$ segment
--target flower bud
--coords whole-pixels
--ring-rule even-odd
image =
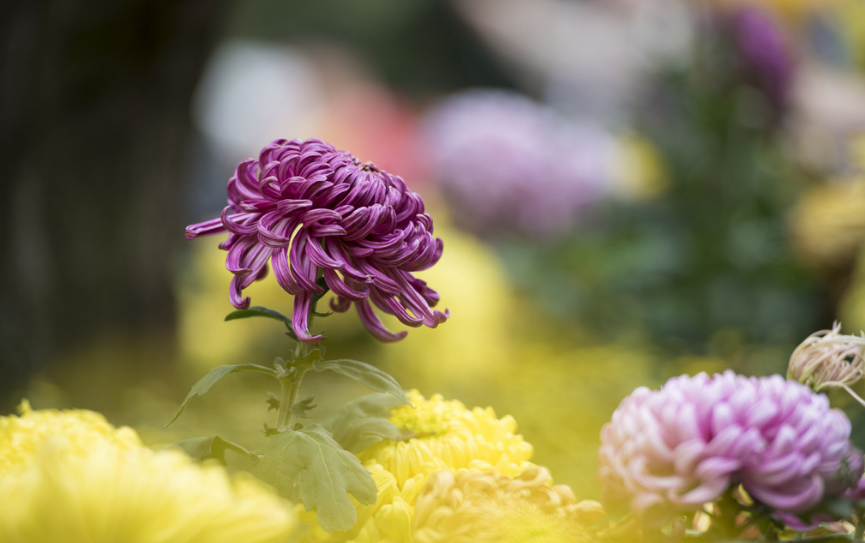
[[[818,392],[835,388],[847,388],[861,379],[865,373],[865,337],[839,334],[841,327],[840,323],[834,323],[832,330],[823,330],[810,335],[794,350],[789,361],[787,378],[806,385]]]

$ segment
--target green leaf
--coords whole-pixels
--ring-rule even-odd
[[[253,364],[242,364],[238,365],[227,365],[218,367],[212,370],[194,385],[170,421],[163,426],[168,426],[174,422],[180,415],[194,396],[202,396],[219,380],[229,374],[241,371],[258,371],[276,377],[276,373],[273,369]]]
[[[343,449],[339,445],[321,425],[313,424],[299,431],[285,430],[270,438],[270,442],[260,451],[263,457],[253,471],[256,476],[275,487],[281,494],[289,499],[302,502],[307,510],[316,509],[318,520],[326,531],[349,529],[357,523],[356,509],[348,494],[363,504],[375,503],[377,491],[372,475],[361,464],[357,457]]]
[[[334,439],[345,449],[356,454],[365,450],[370,446],[384,439],[396,440],[402,438],[402,431],[389,420],[390,414],[389,409],[401,405],[400,401],[388,394],[373,394],[355,400],[342,407],[325,425],[331,432]]]
[[[244,310],[236,310],[226,316],[224,320],[229,321],[257,317],[263,317],[278,320],[284,323],[288,331],[289,336],[296,340],[298,339],[295,334],[292,327],[292,322],[290,318],[279,312],[263,306],[255,306]]]
[[[268,404],[268,412],[272,410],[278,410],[281,402],[278,396],[272,392],[268,392],[268,398],[266,401]]]
[[[835,518],[840,519],[848,520],[852,519],[855,512],[855,507],[851,500],[840,497],[826,499],[819,505],[818,510],[827,512]]]
[[[850,440],[855,446],[861,450],[865,449],[865,411],[859,409],[857,414],[851,418],[852,427]]]
[[[292,416],[299,418],[312,418],[307,412],[318,406],[312,403],[314,400],[314,396],[310,396],[302,400],[297,401],[291,408],[291,412]]]
[[[369,364],[363,362],[347,359],[340,359],[336,360],[321,360],[313,362],[312,367],[316,372],[333,371],[358,381],[372,390],[378,392],[391,394],[405,403],[411,405],[403,390],[398,383],[392,376]]]
[[[199,460],[210,459],[216,459],[225,465],[225,451],[232,450],[244,455],[254,461],[258,460],[259,456],[249,451],[240,445],[223,439],[214,435],[215,436],[192,438],[183,440],[176,443],[175,445],[181,448],[190,456]]]

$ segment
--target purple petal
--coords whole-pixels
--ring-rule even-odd
[[[379,318],[371,307],[365,298],[354,303],[361,320],[367,329],[378,339],[383,342],[395,342],[400,340],[408,334],[405,330],[398,333],[393,333],[386,329]]]
[[[317,343],[322,339],[322,335],[310,336],[308,328],[308,321],[312,298],[312,294],[303,290],[295,296],[292,318],[292,328],[300,341],[308,345],[312,345]]]
[[[186,231],[185,238],[190,240],[200,236],[205,236],[223,233],[227,231],[221,218],[217,218],[187,226]]]

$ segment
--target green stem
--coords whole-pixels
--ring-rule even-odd
[[[276,415],[276,429],[280,431],[285,430],[291,422],[291,409],[297,399],[297,391],[300,390],[300,384],[303,380],[303,377],[310,368],[304,363],[298,365],[297,361],[305,359],[309,353],[309,348],[301,343],[301,347],[298,351],[298,356],[294,361],[291,367],[291,371],[287,376],[279,378],[279,384],[282,385],[282,393],[279,398],[279,410]]]
[[[310,369],[305,361],[309,355],[309,347],[302,342],[298,342],[295,352],[295,356],[290,366],[290,374],[279,378],[281,389],[280,403],[277,417],[276,430],[281,431],[289,427],[291,420],[292,409],[295,403],[298,391],[305,374]],[[312,326],[315,310],[316,312],[317,301],[314,301],[310,307],[308,318],[308,327]]]
[[[863,542],[863,535],[865,535],[865,523],[862,518],[861,512],[860,512],[857,524],[855,530],[854,534],[853,541],[858,542]]]
[[[296,388],[291,377],[284,377],[280,379],[281,389],[279,408],[277,414],[276,429],[280,431],[286,428],[290,422],[292,402],[295,394],[296,396]]]

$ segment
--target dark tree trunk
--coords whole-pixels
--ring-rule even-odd
[[[21,385],[29,374],[46,366],[60,350],[82,345],[101,334],[173,334],[175,312],[171,284],[171,254],[182,236],[181,203],[186,176],[187,148],[193,133],[189,117],[189,102],[204,63],[215,41],[226,6],[225,0],[119,0],[80,2],[68,0],[18,0],[0,6],[0,45],[3,55],[0,76],[0,164],[2,168],[0,239],[3,255],[0,265],[0,394]]]

